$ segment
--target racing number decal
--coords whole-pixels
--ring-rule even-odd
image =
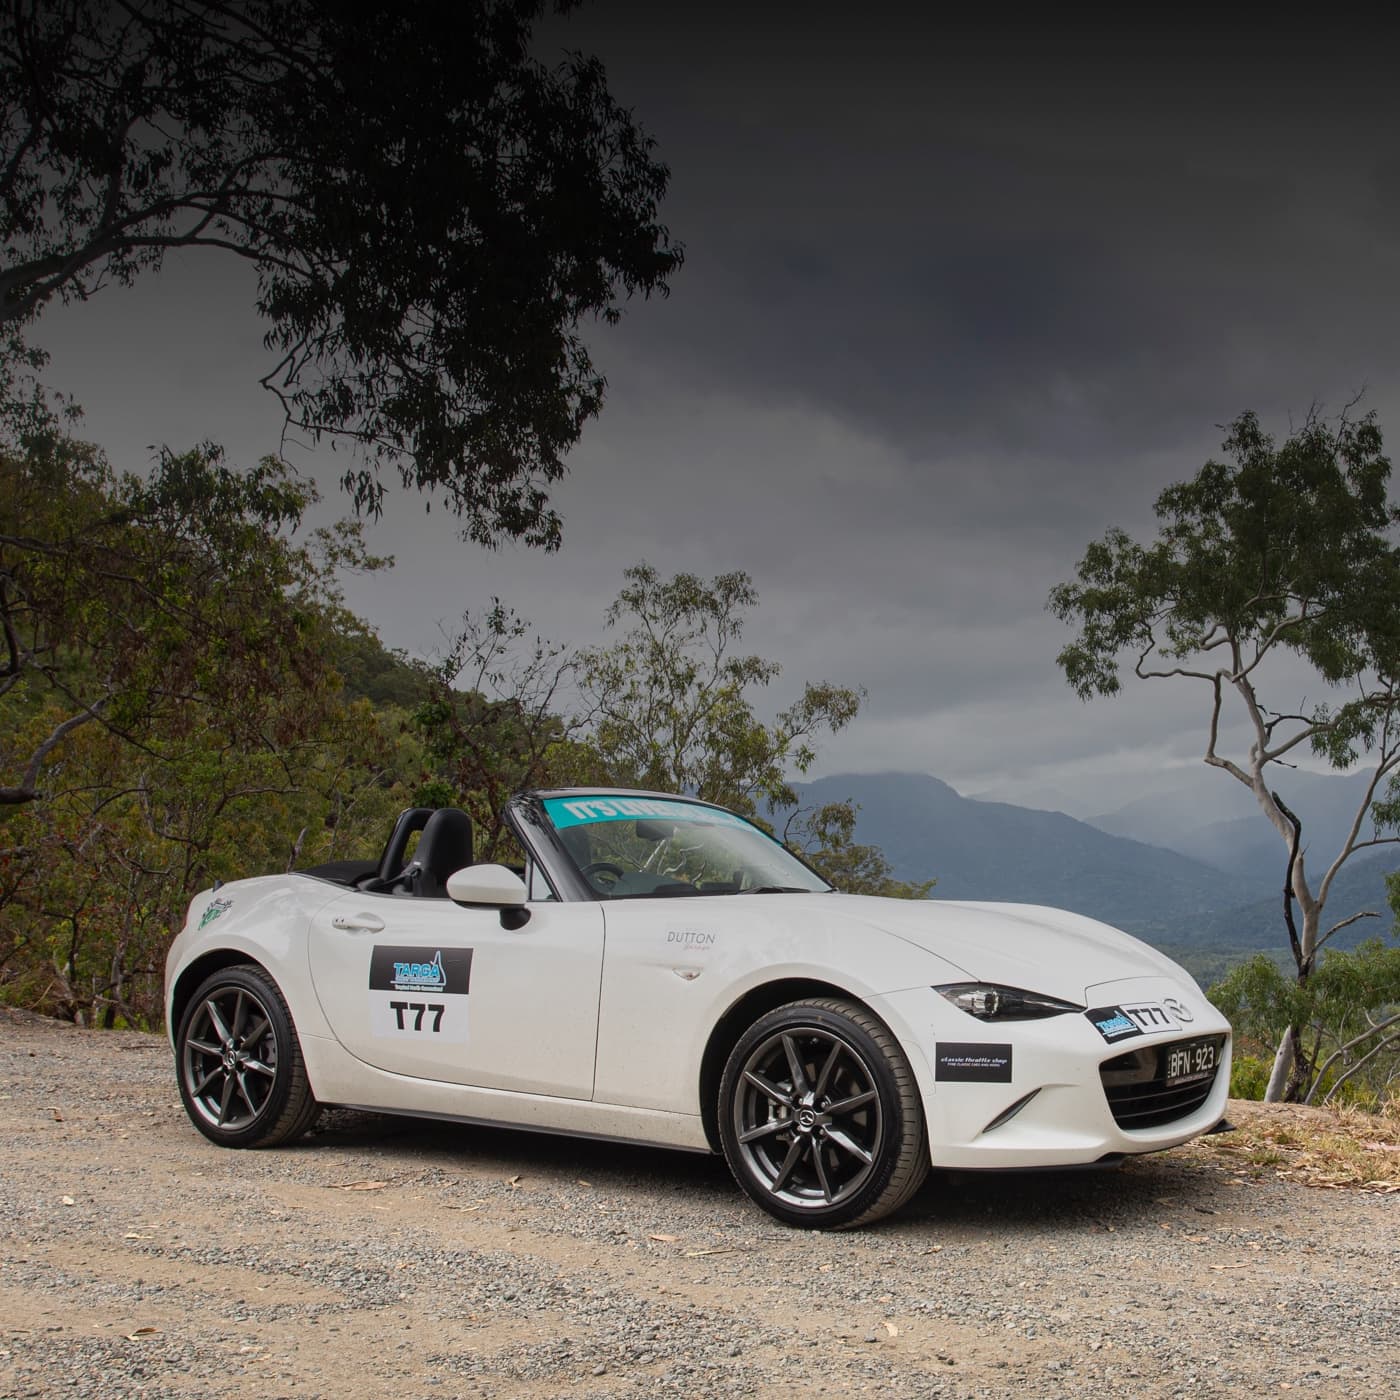
[[[445,1009],[445,1003],[419,1003],[400,1001],[390,1001],[390,1007],[395,1013],[397,1030],[411,1029],[416,1032],[423,1029],[424,1013],[431,1013],[433,1017],[430,1029],[434,1033],[440,1033],[442,1020]],[[412,1014],[416,1013],[411,1028],[405,1025],[405,1012]]]
[[[378,946],[372,950],[368,986],[370,1029],[374,1037],[423,1039],[436,1043],[465,1043],[468,1038],[468,997],[472,957],[472,949]]]

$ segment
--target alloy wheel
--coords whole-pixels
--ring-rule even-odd
[[[277,1081],[279,1055],[270,1011],[254,993],[239,985],[217,986],[206,993],[190,1019],[182,1047],[182,1073],[189,1103],[210,1126],[222,1132],[237,1132],[250,1126],[266,1111]]]
[[[860,1053],[842,1036],[815,1026],[787,1026],[758,1042],[744,1062],[732,1101],[733,1129],[740,1157],[751,1176],[773,1197],[791,1208],[824,1211],[860,1192],[880,1162],[886,1128],[874,1072]]]

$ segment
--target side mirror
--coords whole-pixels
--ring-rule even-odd
[[[523,879],[501,864],[480,864],[463,868],[452,873],[447,879],[446,890],[448,897],[459,904],[518,909],[526,904],[527,892]]]

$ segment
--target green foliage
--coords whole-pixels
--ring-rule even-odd
[[[1074,579],[1051,590],[1048,607],[1078,632],[1057,658],[1068,682],[1082,698],[1119,693],[1125,656],[1139,679],[1187,679],[1205,686],[1209,701],[1204,759],[1249,787],[1289,853],[1280,863],[1287,893],[1282,920],[1301,986],[1314,975],[1319,951],[1332,932],[1321,920],[1334,879],[1357,849],[1396,840],[1400,793],[1375,801],[1400,770],[1400,548],[1394,537],[1400,513],[1387,499],[1390,465],[1374,415],[1329,422],[1313,414],[1281,444],[1263,431],[1255,415],[1246,412],[1231,425],[1223,446],[1229,461],[1208,461],[1192,480],[1166,488],[1155,503],[1160,532],[1148,546],[1115,529],[1087,549]],[[1337,769],[1363,762],[1372,775],[1349,835],[1317,881],[1310,878],[1303,824],[1272,787],[1271,765],[1289,764],[1302,745]],[[1271,659],[1280,652],[1304,664],[1335,699],[1269,705],[1257,689]],[[1304,1047],[1305,1023],[1284,1017],[1279,1032],[1294,1092],[1317,1075]],[[1229,703],[1247,731],[1249,747],[1235,758],[1220,752]],[[1290,1016],[1301,1017],[1307,1008],[1295,998]],[[1284,1091],[1280,1075],[1270,1086],[1271,1098]]]
[[[0,851],[0,989],[74,1016],[142,1023],[157,1017],[164,950],[192,892],[214,879],[377,847],[395,802],[395,772],[406,760],[402,720],[347,696],[328,663],[344,616],[334,578],[340,568],[377,566],[354,523],[292,539],[313,492],[273,458],[246,472],[230,471],[212,448],[163,458],[148,480],[117,475],[94,449],[54,431],[51,418],[41,432],[0,452],[0,618],[6,643],[0,666]]]
[[[806,773],[815,756],[814,736],[843,729],[858,713],[863,693],[824,682],[806,684],[799,699],[768,724],[757,718],[752,693],[776,681],[781,668],[769,660],[736,652],[746,614],[759,600],[749,575],[740,571],[715,577],[708,583],[687,573],[665,580],[645,562],[625,570],[626,585],[608,611],[608,624],[626,628],[621,640],[610,647],[585,650],[578,658],[578,687],[591,718],[589,737],[609,778],[618,785],[687,792],[746,814],[796,804],[788,773]]]
[[[1265,1051],[1290,1027],[1298,1027],[1303,1040],[1301,1062],[1308,1068],[1296,1094],[1307,1101],[1337,1097],[1350,1102],[1381,1097],[1400,1074],[1400,948],[1372,938],[1351,950],[1326,949],[1313,975],[1303,980],[1286,975],[1272,959],[1260,954],[1232,970],[1210,993],[1210,1000],[1230,1019],[1245,1055]]]
[[[158,269],[168,247],[214,248],[252,263],[275,362],[264,379],[302,435],[352,434],[361,452],[343,480],[359,509],[378,510],[385,473],[436,496],[461,518],[464,535],[487,544],[506,537],[555,548],[561,527],[544,489],[564,474],[564,456],[602,404],[603,388],[579,325],[617,319],[623,297],[664,290],[682,255],[656,217],[669,177],[646,136],[610,95],[600,63],[577,53],[548,68],[531,55],[532,32],[544,0],[421,0],[398,6],[322,0],[153,0],[60,0],[5,8],[0,17],[0,122],[7,158],[0,198],[0,335],[35,368],[43,356],[25,348],[19,332],[54,299],[77,300]]]
[[[339,532],[317,531],[305,545],[293,546],[289,537],[315,493],[276,458],[240,474],[228,469],[211,446],[183,455],[164,454],[149,480],[114,474],[97,451],[64,435],[46,434],[22,447],[0,448],[0,623],[8,645],[0,663],[0,697],[27,714],[44,705],[55,722],[46,734],[0,741],[0,805],[35,801],[67,735],[93,722],[146,751],[180,741],[201,716],[212,713],[240,745],[280,747],[296,742],[317,705],[278,705],[290,689],[320,698],[330,683],[325,663],[327,610],[336,603],[334,570],[351,564],[372,569],[382,563],[364,552],[357,525]]]
[[[1258,1101],[1264,1098],[1270,1074],[1270,1065],[1265,1059],[1249,1054],[1237,1054],[1232,1063],[1230,1087],[1230,1097]]]
[[[424,663],[408,656],[403,650],[386,648],[376,634],[361,620],[346,612],[338,620],[328,657],[330,663],[341,678],[347,697],[367,699],[374,707],[391,706],[410,711],[426,701],[433,688],[433,673]]]
[[[936,883],[934,879],[916,882],[893,879],[891,865],[878,847],[857,843],[854,838],[858,806],[848,801],[824,804],[818,808],[797,810],[789,820],[782,836],[785,842],[819,871],[837,888],[846,893],[909,899],[925,899]]]
[[[431,673],[429,696],[412,715],[434,776],[418,790],[422,804],[462,806],[473,818],[477,859],[496,860],[501,842],[510,840],[503,811],[515,792],[536,787],[598,781],[596,756],[577,737],[581,721],[560,715],[561,689],[574,671],[574,660],[564,648],[531,632],[530,624],[495,598],[484,616],[464,615],[462,628]]]
[[[814,732],[848,723],[860,703],[855,692],[815,684],[771,725],[756,718],[748,690],[777,676],[771,662],[728,655],[740,631],[739,609],[757,602],[746,576],[730,575],[711,588],[683,575],[667,585],[641,565],[611,616],[636,607],[638,622],[617,651],[580,659],[542,638],[497,599],[483,617],[465,616],[461,632],[435,667],[419,666],[392,652],[344,609],[335,579],[342,568],[379,568],[353,523],[294,542],[311,490],[273,458],[244,474],[226,469],[213,449],[164,458],[148,482],[116,475],[93,449],[49,431],[0,457],[0,613],[10,643],[0,676],[0,768],[9,818],[0,825],[0,995],[98,1024],[148,1024],[159,1018],[163,955],[193,892],[217,879],[375,854],[395,811],[407,803],[464,806],[474,818],[477,859],[510,858],[504,806],[521,788],[640,780],[694,788],[752,812],[757,800],[790,797],[784,766],[810,764]],[[853,842],[855,810],[836,803],[806,818],[802,836],[843,889],[922,898],[929,886],[896,882],[879,851]],[[596,736],[621,733],[626,722],[647,755],[673,743],[678,766],[634,774],[626,748],[601,749]],[[646,735],[638,706],[646,685],[665,690]],[[600,674],[619,677],[619,691],[588,690]],[[654,625],[654,650],[639,635]]]
[[[1155,503],[1161,527],[1157,541],[1146,548],[1116,529],[1086,551],[1075,580],[1052,589],[1049,607],[1081,632],[1057,659],[1080,697],[1118,693],[1123,653],[1133,655],[1138,674],[1176,674],[1153,666],[1156,659],[1184,661],[1223,648],[1227,673],[1238,673],[1270,648],[1281,647],[1299,654],[1329,684],[1353,683],[1369,671],[1392,677],[1400,671],[1400,552],[1388,534],[1398,515],[1386,498],[1390,467],[1374,415],[1333,425],[1313,416],[1279,447],[1249,412],[1234,422],[1223,445],[1232,462],[1208,461],[1193,480],[1166,488]],[[1372,742],[1386,711],[1372,700],[1322,712],[1308,734],[1315,751],[1344,767]]]

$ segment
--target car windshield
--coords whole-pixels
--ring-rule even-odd
[[[584,795],[544,799],[543,808],[574,862],[595,891],[605,898],[672,897],[750,893],[828,892],[831,887],[758,827],[730,812],[679,799]]]

